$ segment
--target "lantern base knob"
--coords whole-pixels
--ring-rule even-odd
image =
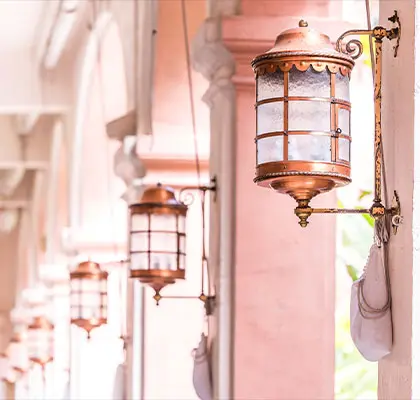
[[[309,200],[298,200],[298,205],[295,209],[295,214],[299,219],[299,225],[302,227],[307,227],[308,223],[308,219],[312,213],[312,209],[309,205]]]

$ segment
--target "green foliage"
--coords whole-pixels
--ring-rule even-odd
[[[377,363],[371,363],[363,359],[353,343],[350,334],[349,299],[342,309],[337,309],[336,314],[336,362],[335,385],[335,398],[345,400],[365,400],[377,398]],[[371,216],[362,214],[358,216],[353,215],[343,216],[337,219],[338,240],[337,247],[337,269],[344,268],[351,280],[349,284],[358,279],[365,264],[369,248],[372,244],[374,220]],[[371,195],[371,191],[361,190],[358,197],[359,203],[363,203]],[[343,202],[339,199],[338,208],[344,208]],[[365,208],[366,204],[359,204],[358,207]]]
[[[358,278],[358,273],[356,269],[356,268],[349,264],[347,264],[346,267],[348,275],[350,276],[353,282],[357,280]]]
[[[345,400],[354,400],[358,399],[362,400],[377,399],[377,364],[364,360],[352,343],[350,335],[350,322],[348,315],[339,317],[336,326],[336,363],[335,386],[335,398]]]

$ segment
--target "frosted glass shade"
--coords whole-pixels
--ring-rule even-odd
[[[289,73],[289,88],[288,95],[293,96],[314,97],[329,98],[330,96],[331,73],[326,69],[321,72],[317,72],[310,68],[305,71],[300,71],[293,67]]]
[[[257,163],[261,164],[269,162],[282,161],[284,152],[284,141],[283,136],[274,136],[270,137],[261,138],[257,143]]]
[[[323,101],[316,101],[311,100],[307,101],[289,101],[289,131],[317,131],[330,132],[331,128],[331,106],[329,102]]]
[[[28,334],[27,338],[28,348],[28,354],[29,358],[32,362],[44,365],[52,361],[54,357],[54,327],[43,317],[35,317],[34,321],[31,326],[28,327]]]
[[[28,350],[25,341],[11,341],[7,350],[9,361],[10,359],[10,366],[17,371],[24,372],[28,370],[29,366],[29,359]]]
[[[6,354],[1,354],[0,357],[0,377],[2,381],[13,383],[17,380],[18,376],[17,371],[12,368],[10,364],[10,360],[7,356]]]
[[[257,142],[257,165],[275,162],[298,161],[338,162],[349,162],[350,145],[349,141],[342,142],[336,134],[350,136],[349,77],[338,72],[332,73],[326,68],[318,72],[311,67],[304,71],[300,71],[294,65],[290,70],[284,72],[279,70],[261,75],[257,77],[257,103],[256,108]]]
[[[257,101],[269,99],[277,97],[284,97],[284,72],[277,70],[279,71],[258,76],[257,81]]]
[[[311,135],[290,135],[288,140],[289,160],[308,161],[331,161],[331,136]]]
[[[131,218],[130,247],[130,266],[131,270],[164,270],[175,271],[179,269],[185,269],[185,216],[176,214],[134,214]]]
[[[80,278],[71,280],[71,320],[86,320],[96,324],[100,322],[104,323],[107,319],[107,279],[87,279]]]

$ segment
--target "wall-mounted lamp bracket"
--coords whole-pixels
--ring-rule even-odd
[[[185,296],[181,295],[163,296],[159,294],[155,294],[153,297],[156,302],[157,307],[162,299],[170,299],[195,300],[199,300],[203,302],[205,307],[206,312],[206,316],[213,315],[216,303],[216,296],[214,295],[207,295],[203,293],[202,293],[198,296]]]
[[[194,200],[194,195],[191,193],[196,191],[200,192],[204,195],[208,192],[213,192],[216,196],[217,190],[217,181],[216,176],[212,177],[210,181],[210,185],[196,186],[188,186],[181,188],[179,195],[179,198],[181,202],[188,206],[192,204]]]
[[[381,114],[381,81],[382,59],[382,42],[384,38],[391,40],[397,39],[397,43],[394,47],[394,58],[397,55],[401,33],[401,24],[396,10],[393,15],[387,19],[398,26],[387,30],[380,26],[376,27],[371,30],[351,30],[344,33],[337,39],[336,46],[336,50],[351,57],[352,59],[356,59],[362,55],[363,51],[363,46],[360,40],[354,38],[343,45],[343,41],[347,36],[362,35],[367,35],[375,39],[375,63],[374,86],[375,118],[375,164],[374,177],[375,183],[373,204],[370,209],[318,208],[311,208],[309,205],[309,200],[297,200],[299,206],[295,208],[295,213],[299,219],[299,223],[302,227],[306,227],[308,223],[308,219],[311,214],[368,214],[377,219],[383,218],[387,215],[391,217],[391,222],[394,234],[396,234],[398,227],[402,222],[401,209],[398,194],[394,190],[394,196],[391,208],[386,208],[382,203],[381,197],[382,185],[382,137]]]
[[[308,224],[307,220],[311,214],[369,214],[375,219],[379,219],[384,217],[387,215],[391,216],[391,224],[393,229],[393,233],[396,234],[398,227],[402,224],[403,218],[401,215],[401,207],[398,193],[394,190],[394,196],[392,201],[391,208],[386,208],[380,203],[374,202],[370,209],[360,208],[351,209],[339,208],[312,208],[307,204],[310,202],[298,202],[298,207],[295,208],[295,214],[299,219],[299,223],[302,227],[306,227]]]

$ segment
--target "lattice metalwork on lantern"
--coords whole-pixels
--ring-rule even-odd
[[[279,192],[289,194],[298,201],[308,201],[317,194],[350,183],[350,110],[349,81],[354,62],[350,56],[338,52],[331,45],[329,37],[307,27],[306,23],[301,21],[298,28],[289,30],[279,35],[274,48],[265,54],[257,57],[253,62],[257,83],[257,101],[256,105],[257,121],[257,168],[255,181],[262,186],[270,186]]]
[[[46,316],[35,316],[32,321],[28,326],[27,331],[27,337],[29,360],[34,363],[39,365],[44,368],[46,365],[54,360],[54,325],[50,322]]]
[[[163,287],[176,281],[185,279],[186,235],[185,224],[188,207],[176,199],[174,191],[170,188],[159,184],[145,190],[139,203],[131,204],[129,208],[129,235],[130,239],[129,248],[130,277],[138,279],[143,283],[149,285],[158,294]]]
[[[378,219],[387,213],[397,216],[400,212],[397,198],[392,208],[386,210],[381,201],[382,144],[381,139],[381,76],[382,42],[384,38],[397,39],[397,50],[401,29],[397,12],[389,20],[398,25],[390,30],[380,27],[369,30],[355,30],[346,32],[338,39],[335,48],[328,36],[308,27],[307,22],[300,20],[298,28],[290,29],[278,35],[273,48],[253,60],[252,64],[256,77],[256,176],[254,180],[258,185],[292,196],[298,203],[295,213],[299,218],[299,224],[303,227],[307,226],[309,216],[313,213],[368,213]],[[360,41],[354,39],[343,45],[344,38],[351,35],[368,35],[375,40],[376,61],[375,86],[375,196],[372,208],[363,210],[337,209],[317,209],[309,206],[310,200],[315,196],[351,182],[351,106],[349,92],[349,82],[355,59],[363,53],[363,47]]]
[[[138,279],[143,283],[148,285],[155,290],[154,298],[158,304],[162,297],[160,292],[164,287],[177,281],[185,279],[186,259],[186,220],[188,207],[194,200],[193,192],[198,191],[201,196],[201,204],[203,237],[201,263],[201,272],[202,276],[200,293],[196,296],[163,296],[167,298],[184,298],[199,299],[205,303],[210,310],[214,302],[214,296],[205,293],[204,282],[207,269],[207,261],[205,241],[205,206],[206,192],[216,192],[216,178],[212,178],[210,186],[197,186],[185,187],[180,190],[180,201],[176,197],[173,189],[158,184],[145,190],[142,197],[138,203],[129,206],[129,251],[130,277]]]
[[[107,299],[107,290],[108,272],[102,270],[99,264],[91,261],[86,261],[79,264],[76,269],[70,272],[71,296],[71,323],[78,326],[86,331],[89,337],[92,330],[102,325],[107,323],[107,313],[108,308]]]

